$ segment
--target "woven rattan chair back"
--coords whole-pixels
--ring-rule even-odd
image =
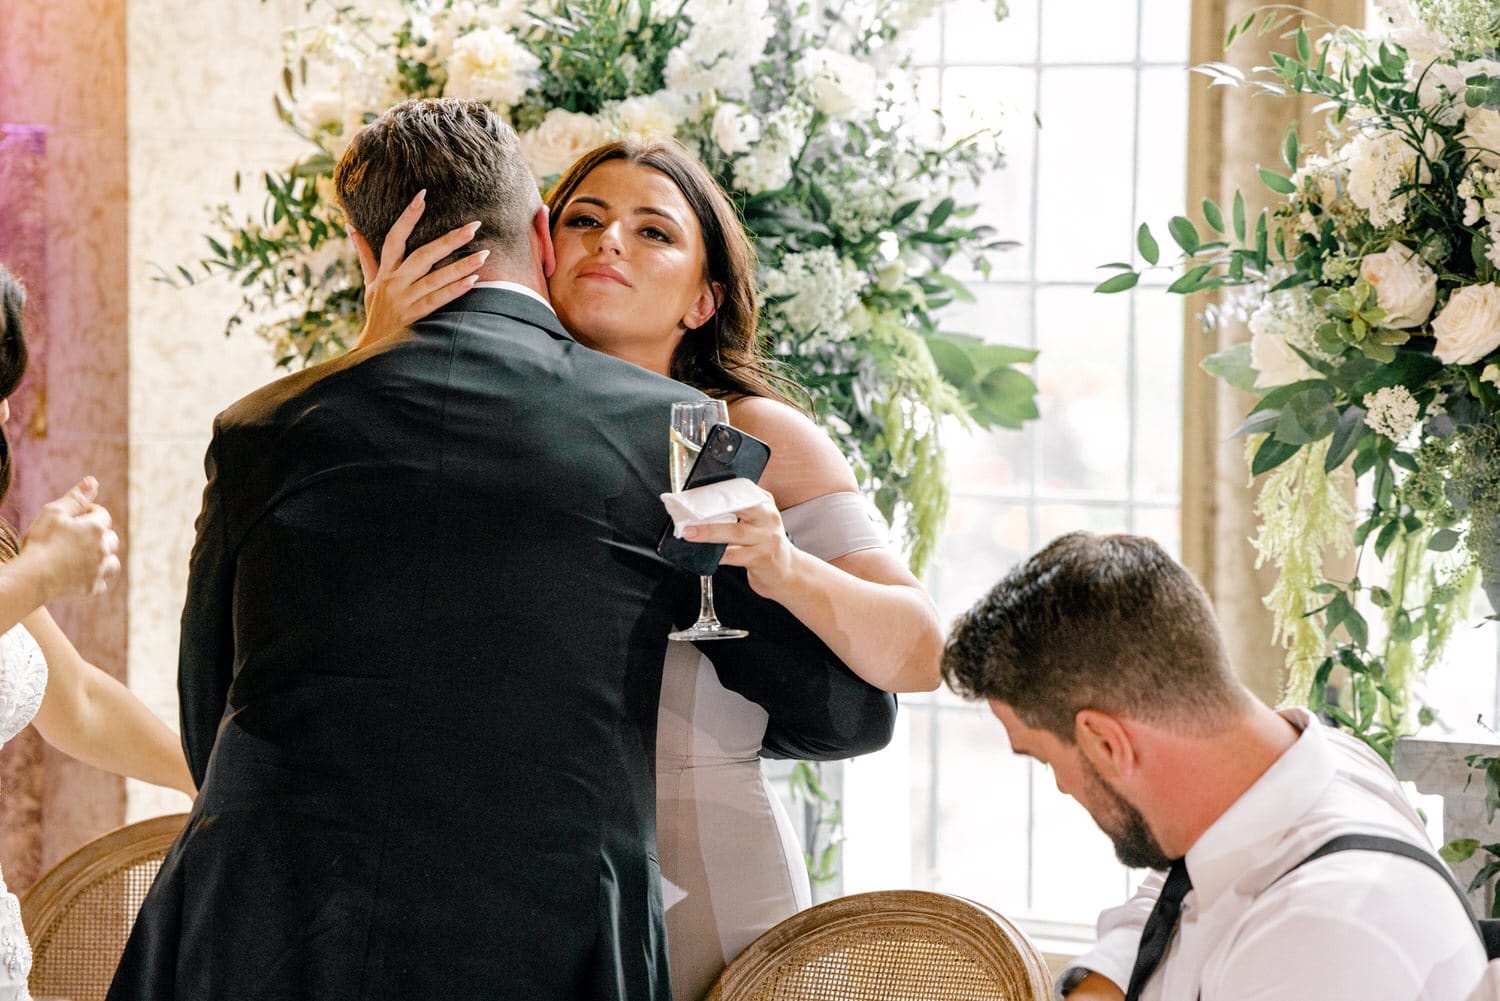
[[[982,905],[950,895],[916,890],[893,890],[850,895],[802,911],[763,934],[727,967],[704,1001],[1046,1001],[1050,996],[1049,972],[1041,954],[1013,924]]]
[[[107,833],[85,844],[42,876],[21,898],[22,919],[34,951],[29,984],[32,995],[80,1001],[103,1001],[142,902],[169,847],[185,825],[187,814],[176,814],[130,824]]]

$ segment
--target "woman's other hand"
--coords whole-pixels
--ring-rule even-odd
[[[365,281],[366,324],[356,345],[360,349],[394,334],[469,291],[478,279],[477,273],[489,256],[489,250],[477,251],[433,271],[435,264],[472,241],[480,226],[478,221],[461,226],[406,255],[406,243],[425,208],[425,190],[415,197],[386,235],[378,263],[363,235],[351,231]]]
[[[771,494],[757,486],[762,498],[760,503],[737,512],[738,523],[713,524],[685,527],[682,534],[687,541],[727,545],[720,564],[745,567],[750,587],[762,596],[776,600],[793,572],[797,552],[785,532],[780,513]]]
[[[23,539],[21,553],[5,572],[29,572],[35,574],[40,596],[39,605],[64,598],[100,594],[119,573],[118,536],[112,529],[109,512],[93,502],[97,494],[97,480],[86,476],[64,496],[45,505],[29,527]]]

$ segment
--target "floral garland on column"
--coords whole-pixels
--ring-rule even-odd
[[[265,174],[266,207],[250,220],[221,208],[202,273],[228,272],[244,287],[243,299],[225,332],[250,319],[286,367],[336,356],[352,343],[363,322],[360,273],[331,192],[331,168],[354,132],[392,104],[409,97],[454,96],[485,101],[517,127],[529,164],[544,189],[580,152],[629,132],[676,136],[706,162],[740,209],[759,255],[767,352],[809,390],[815,412],[853,463],[859,481],[901,533],[914,569],[925,565],[941,532],[948,496],[939,431],[946,417],[982,427],[1017,427],[1037,414],[1032,380],[1017,368],[1036,353],[939,330],[941,308],[967,296],[956,265],[985,276],[989,253],[1004,246],[988,227],[974,225],[962,194],[1001,162],[993,134],[945,135],[942,121],[914,101],[904,37],[943,0],[846,0],[838,3],[759,0],[404,0],[395,14],[368,13],[326,0],[308,0],[322,20],[286,33],[284,89],[276,104],[286,124],[309,142],[308,155],[286,169]],[[198,275],[181,267],[169,280],[191,283]]]
[[[1167,227],[1181,257],[1166,266],[1149,226],[1139,228],[1138,251],[1147,266],[1181,270],[1170,291],[1181,293],[1236,287],[1203,317],[1209,327],[1230,314],[1247,319],[1252,339],[1205,361],[1208,372],[1258,397],[1241,427],[1252,475],[1265,474],[1256,508],[1261,521],[1256,550],[1278,568],[1278,581],[1266,601],[1288,654],[1288,698],[1324,712],[1390,759],[1397,738],[1435,719],[1431,708],[1413,704],[1412,683],[1440,657],[1456,625],[1467,617],[1474,585],[1480,580],[1500,612],[1500,60],[1500,9],[1490,0],[1381,0],[1379,22],[1366,32],[1331,25],[1309,32],[1302,10],[1282,4],[1261,9],[1230,30],[1225,47],[1249,32],[1281,34],[1291,49],[1248,76],[1224,62],[1197,67],[1216,82],[1276,97],[1316,96],[1328,117],[1314,153],[1304,150],[1294,121],[1285,131],[1282,168],[1260,167],[1260,178],[1279,199],[1251,220],[1238,192],[1228,210],[1205,200],[1200,225],[1179,215]],[[1483,848],[1490,856],[1470,890],[1500,874],[1500,845],[1468,840],[1444,848],[1448,861],[1462,861]],[[1500,758],[1470,760],[1485,777],[1489,819],[1500,806]],[[1355,552],[1360,564],[1353,579],[1329,579],[1324,554]],[[1098,290],[1113,293],[1135,286],[1141,271],[1124,263]],[[1352,478],[1362,497],[1359,513],[1345,499]]]

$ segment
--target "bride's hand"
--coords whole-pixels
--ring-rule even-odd
[[[690,526],[683,529],[684,538],[694,542],[723,543],[727,546],[720,564],[745,567],[751,588],[762,596],[775,600],[783,587],[795,575],[794,564],[797,551],[787,536],[778,510],[771,494],[761,489],[764,498],[760,503],[737,512],[738,523]]]
[[[355,347],[363,347],[390,336],[467,292],[478,279],[477,272],[490,254],[487,249],[476,252],[433,271],[434,264],[471,242],[481,223],[468,223],[406,254],[406,242],[425,209],[425,190],[417,194],[385,236],[379,263],[361,233],[350,233],[359,256],[365,283],[366,324]]]

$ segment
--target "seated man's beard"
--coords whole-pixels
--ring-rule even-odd
[[[1096,794],[1096,803],[1101,797],[1104,802],[1097,807],[1102,815],[1095,815],[1096,821],[1113,842],[1117,858],[1125,865],[1134,868],[1168,869],[1174,860],[1167,856],[1154,837],[1141,813],[1114,790],[1103,778],[1086,757],[1080,757],[1084,773]]]

